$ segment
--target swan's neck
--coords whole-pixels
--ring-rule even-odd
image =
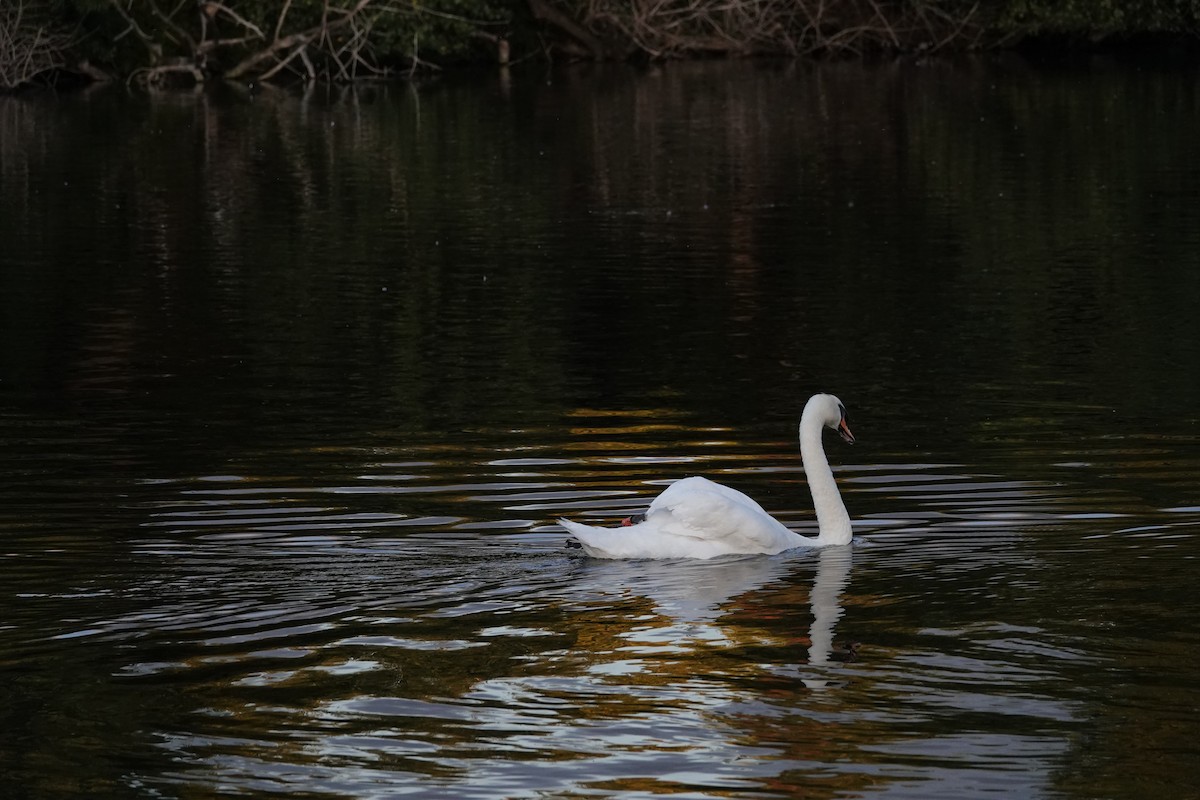
[[[850,543],[852,534],[850,518],[842,500],[824,450],[822,440],[823,423],[817,415],[808,413],[808,408],[801,420],[799,433],[802,461],[813,500],[819,528],[819,544],[841,545]]]

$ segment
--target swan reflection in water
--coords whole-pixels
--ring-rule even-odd
[[[757,555],[724,557],[710,560],[644,561],[586,561],[575,587],[583,590],[577,598],[644,598],[652,602],[655,615],[628,615],[635,624],[620,634],[622,652],[633,655],[660,654],[691,652],[698,646],[729,647],[778,643],[780,632],[778,618],[802,620],[791,608],[780,616],[771,599],[764,599],[762,612],[777,618],[759,630],[755,625],[757,600],[745,596],[783,580],[796,566],[795,558],[805,558],[811,553],[818,559],[809,600],[811,617],[807,666],[816,669],[821,675],[801,678],[809,688],[823,688],[832,684],[824,675],[829,664],[840,661],[834,647],[835,626],[844,613],[840,600],[849,582],[853,548],[842,546],[771,557]],[[737,620],[727,619],[734,610],[740,611]]]
[[[844,613],[841,603],[841,596],[849,581],[853,551],[851,547],[829,547],[818,552],[819,562],[810,598],[810,606],[813,619],[810,630],[809,665],[817,667],[830,664],[834,651],[834,634],[837,622]],[[808,677],[801,680],[810,688],[824,688],[830,685],[829,679]]]

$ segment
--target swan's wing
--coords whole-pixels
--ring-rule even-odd
[[[603,528],[562,520],[561,524],[577,539],[588,555],[603,558],[707,558],[734,553],[773,553],[814,542],[792,532],[765,512],[756,502],[740,492],[700,477],[691,477],[672,484],[654,499],[641,522],[616,528]]]
[[[796,544],[796,536],[764,511],[761,506],[743,493],[700,477],[693,477],[672,484],[653,501],[645,518],[664,534],[722,543],[734,552],[777,551]]]
[[[765,510],[749,496],[735,489],[710,480],[701,476],[693,476],[675,482],[666,488],[652,503],[649,510],[653,510],[656,505],[663,504],[674,504],[678,496],[703,491],[719,494],[728,500],[765,516],[769,516]]]

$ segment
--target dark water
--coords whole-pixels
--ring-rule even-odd
[[[0,792],[11,797],[946,797],[1194,797],[1200,753],[1200,597],[1195,588],[1200,520],[1200,77],[1195,66],[1001,61],[897,65],[669,65],[659,70],[538,72],[342,92],[127,96],[113,89],[79,96],[0,98]],[[858,536],[853,548],[696,562],[600,562],[566,549],[557,516],[608,522],[642,508],[667,481],[699,472],[741,488],[802,533],[814,529],[793,435],[800,407],[813,390],[835,391],[847,404],[858,444],[827,443]]]

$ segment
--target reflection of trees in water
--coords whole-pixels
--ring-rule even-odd
[[[55,270],[0,276],[13,318],[32,327],[50,324],[20,298],[53,292],[58,317],[127,316],[133,362],[169,357],[203,383],[213,370],[228,370],[245,387],[290,381],[377,398],[417,422],[438,410],[465,416],[485,402],[520,413],[576,386],[593,393],[631,384],[626,353],[638,352],[642,374],[711,408],[743,399],[729,388],[787,364],[796,377],[822,373],[815,360],[853,360],[851,340],[835,336],[816,352],[809,344],[841,319],[863,315],[878,330],[904,329],[905,336],[877,337],[872,362],[885,373],[920,361],[960,370],[957,341],[968,339],[976,361],[1027,386],[1031,363],[1079,361],[1080,327],[1135,374],[1148,350],[1186,364],[1188,338],[1158,322],[1185,318],[1200,289],[1190,272],[1172,278],[1129,267],[1151,239],[1164,264],[1186,264],[1194,247],[1161,227],[1170,218],[1187,227],[1192,206],[1166,203],[1191,185],[1172,154],[1188,148],[1187,126],[1148,123],[1164,107],[1197,113],[1186,85],[1168,76],[1111,70],[1082,87],[1069,76],[1011,69],[1001,82],[993,69],[971,62],[922,67],[670,65],[645,81],[607,70],[565,72],[546,85],[519,82],[487,92],[448,83],[430,88],[175,95],[130,99],[102,91],[54,105],[8,97],[0,105],[0,177],[5,187],[0,230],[13,259],[57,263]],[[1117,157],[1098,159],[1089,144],[1099,114]],[[663,347],[704,318],[705,347]],[[713,356],[729,365],[725,381],[705,380]],[[61,269],[79,273],[69,293],[53,283]],[[963,306],[966,313],[937,324],[911,325]],[[385,366],[367,376],[346,367],[356,360]],[[66,351],[89,333],[85,322],[67,336]],[[1115,339],[1104,319],[1132,320]],[[51,359],[34,346],[17,360]],[[1070,314],[1055,298],[1071,295]]]
[[[734,416],[746,407],[740,385],[759,386],[765,404],[790,414],[797,385],[819,374],[837,385],[853,378],[828,365],[869,360],[880,386],[921,365],[933,380],[988,398],[997,385],[1050,381],[1102,351],[1111,393],[1151,393],[1144,352],[1190,364],[1194,339],[1180,328],[1200,297],[1187,230],[1200,230],[1186,196],[1193,177],[1178,161],[1197,109],[1186,82],[1169,75],[1098,69],[1083,87],[1071,74],[965,64],[890,65],[671,65],[640,81],[619,70],[576,70],[487,90],[448,83],[417,89],[220,92],[129,99],[102,90],[54,104],[14,97],[0,101],[0,235],[13,262],[56,265],[0,274],[0,305],[16,327],[42,334],[2,343],[7,361],[58,380],[63,371],[125,373],[168,360],[174,374],[150,387],[157,406],[225,388],[234,403],[284,384],[420,426],[502,410],[512,416],[556,412],[557,398],[580,393],[583,401],[663,388]],[[855,337],[828,334],[861,317],[876,331],[865,354]],[[1098,115],[1112,144],[1101,158],[1091,145]],[[1170,275],[1139,268],[1148,247]],[[1176,373],[1189,398],[1199,390],[1184,369]],[[762,382],[783,365],[792,379]],[[1157,124],[1163,107],[1181,124]],[[722,380],[711,380],[713,362],[725,364]],[[960,357],[962,340],[971,344],[970,364]]]

